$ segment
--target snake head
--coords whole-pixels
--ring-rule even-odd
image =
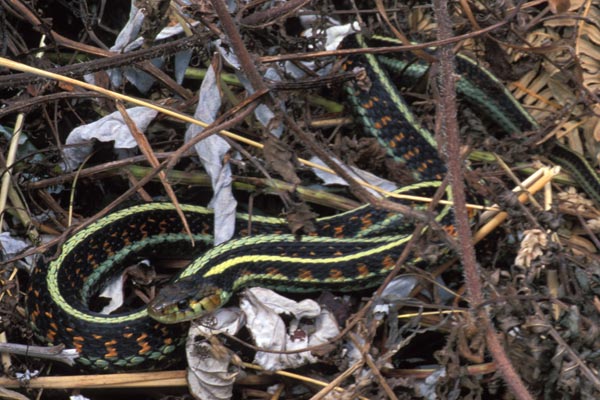
[[[221,307],[226,301],[229,295],[219,287],[209,284],[198,284],[197,280],[190,277],[185,277],[162,288],[158,294],[148,305],[148,312],[149,316],[158,321],[167,324],[177,323],[198,318],[209,312]]]

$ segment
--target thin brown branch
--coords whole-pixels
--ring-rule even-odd
[[[160,164],[147,138],[137,127],[124,106],[120,101],[116,101],[116,106],[132,135],[135,139],[141,152],[146,158],[150,165],[155,168],[159,166]],[[184,228],[190,239],[192,244],[195,242],[186,217],[181,209],[180,204],[172,187],[168,181],[167,176],[164,170],[158,172],[158,176],[167,194],[176,208],[178,215],[182,222]]]
[[[472,310],[476,310],[476,315],[484,325],[488,348],[494,359],[505,381],[516,398],[524,400],[533,398],[512,365],[501,344],[485,308],[478,307],[484,300],[481,281],[472,239],[469,218],[466,206],[465,184],[463,178],[460,150],[460,141],[457,117],[456,90],[452,46],[445,45],[438,48],[439,68],[437,79],[440,99],[437,110],[438,127],[443,147],[442,153],[445,154],[453,196],[455,221],[457,236],[460,248],[467,289],[470,297],[470,305]],[[433,0],[434,10],[438,23],[438,40],[444,40],[452,36],[451,25],[446,2],[442,0]]]
[[[275,23],[279,20],[288,16],[311,1],[309,0],[290,0],[272,8],[269,8],[263,11],[254,12],[241,20],[241,25],[252,26],[256,28],[264,28]]]

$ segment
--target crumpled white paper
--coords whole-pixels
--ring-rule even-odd
[[[329,311],[321,309],[318,303],[309,299],[298,302],[289,299],[267,289],[261,288],[251,288],[244,291],[239,305],[246,315],[247,321],[247,327],[258,347],[276,351],[287,351],[301,349],[327,343],[339,334],[340,330],[334,317]],[[313,356],[310,351],[287,354],[264,352],[258,351],[255,356],[254,362],[267,370],[276,370],[297,367],[318,361],[317,357]],[[292,315],[294,318],[287,327],[280,314]]]
[[[209,205],[215,212],[214,230],[215,240],[215,245],[225,242],[233,237],[235,226],[235,215],[237,204],[232,192],[232,172],[229,164],[223,162],[225,155],[230,149],[229,144],[216,133],[195,144],[195,149],[203,166],[210,178],[214,194]],[[208,69],[200,89],[198,104],[194,116],[197,119],[210,124],[216,119],[221,105],[221,95],[217,83],[215,72],[211,65]],[[188,127],[185,136],[186,143],[203,132],[204,128],[192,124]]]
[[[66,146],[85,143],[89,144],[67,147],[64,150],[64,156],[65,166],[62,168],[69,171],[76,169],[85,159],[91,152],[93,148],[93,144],[89,143],[93,138],[102,142],[115,141],[115,149],[128,149],[136,147],[137,144],[131,133],[120,112],[116,111],[98,120],[88,124],[79,126],[71,131],[66,140]],[[150,123],[157,116],[157,111],[144,107],[134,107],[127,110],[129,116],[141,132],[145,131]]]

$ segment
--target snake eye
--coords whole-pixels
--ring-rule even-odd
[[[181,310],[188,308],[188,304],[187,300],[179,300],[177,304],[178,309]]]

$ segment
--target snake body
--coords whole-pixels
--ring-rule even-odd
[[[345,213],[316,220],[316,235],[300,237],[288,234],[285,222],[277,218],[252,216],[252,231],[248,232],[248,215],[238,214],[236,230],[238,238],[213,248],[198,256],[174,281],[173,285],[165,287],[149,307],[118,315],[102,315],[89,309],[89,300],[109,277],[118,276],[125,264],[139,255],[170,249],[190,249],[189,240],[173,205],[166,203],[150,203],[126,208],[106,216],[73,235],[60,247],[59,256],[47,264],[41,263],[34,269],[28,291],[28,308],[37,333],[47,343],[61,343],[78,350],[80,366],[99,371],[154,368],[160,362],[161,367],[173,360],[172,354],[182,343],[181,326],[173,323],[192,318],[223,305],[239,288],[260,285],[287,292],[299,292],[328,290],[349,291],[377,285],[395,265],[396,260],[411,236],[415,225],[402,216],[366,205]],[[366,132],[379,140],[393,157],[406,163],[419,183],[402,188],[398,192],[431,197],[440,187],[446,168],[438,155],[433,136],[420,125],[399,93],[387,71],[402,70],[408,79],[415,79],[426,73],[427,65],[407,55],[403,58],[377,57],[367,54],[350,56],[344,65],[346,69],[363,69],[367,76],[348,85],[347,96],[356,117]],[[484,110],[508,132],[521,132],[536,128],[536,123],[493,76],[470,59],[458,56],[458,68],[463,75],[458,86],[464,96],[479,103]],[[210,210],[200,206],[182,205],[197,244],[196,249],[204,250],[210,246],[213,217]],[[344,47],[366,47],[393,43],[387,38],[366,39],[359,34],[345,38]],[[579,166],[586,161],[566,151],[559,159],[567,158],[585,180],[598,179],[593,169]],[[451,232],[453,223],[451,206],[444,206],[437,209],[436,222]],[[419,264],[423,261],[413,255],[408,263]],[[408,201],[400,201],[412,207],[425,208]]]

